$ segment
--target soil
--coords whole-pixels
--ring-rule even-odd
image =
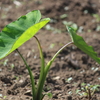
[[[67,22],[75,23],[78,27],[78,29],[77,34],[78,34],[83,37],[88,44],[94,47],[95,51],[98,52],[98,56],[100,56],[100,44],[99,46],[100,40],[100,6],[100,0],[16,0],[0,0],[0,31],[2,30],[4,26],[15,20],[21,16],[24,15],[30,11],[35,10],[40,10],[43,18],[47,17],[51,18],[51,22],[45,27],[40,30],[37,34],[36,36],[37,36],[41,43],[46,63],[50,60],[55,53],[65,44],[71,41],[70,37],[64,24],[63,23],[64,21]],[[52,94],[52,98],[45,96],[43,100],[89,100],[87,96],[82,95],[82,90],[80,94],[76,91],[81,89],[83,83],[94,85],[100,85],[100,66],[92,59],[76,47],[72,45],[63,50],[58,56],[52,65],[48,74],[45,84],[44,89],[45,93],[50,93]],[[31,91],[31,86],[29,76],[26,68],[23,62],[20,57],[16,51],[14,51],[8,56],[2,60],[0,62],[0,100],[31,100],[32,96]],[[32,38],[20,47],[19,50],[23,55],[27,61],[29,65],[32,70],[36,83],[38,82],[40,67],[40,60],[38,48],[36,42],[34,38]],[[100,87],[98,87],[98,92],[97,89],[91,99],[92,100],[100,100]],[[98,18],[94,17],[93,14],[95,14],[99,16]]]

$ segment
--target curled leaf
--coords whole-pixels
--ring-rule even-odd
[[[77,35],[73,28],[68,26],[67,25],[68,32],[69,32],[72,39],[72,40],[77,47],[87,54],[93,59],[100,64],[100,58],[96,56],[98,55],[97,54],[94,50],[93,47],[88,45],[81,36]]]

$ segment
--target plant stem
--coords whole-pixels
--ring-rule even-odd
[[[44,82],[43,83],[44,73],[45,63],[42,49],[41,45],[37,37],[35,36],[34,36],[37,42],[40,54],[41,62],[41,66],[40,73],[39,82],[38,83],[36,95],[37,95],[36,98],[36,100],[41,100],[42,96],[42,93]]]
[[[35,99],[36,97],[36,90],[35,85],[34,78],[32,74],[31,70],[26,61],[22,55],[17,48],[16,50],[22,59],[24,63],[25,64],[27,69],[29,73],[32,86],[32,92],[33,100],[37,100]]]
[[[46,79],[47,74],[52,63],[53,63],[54,60],[57,56],[64,48],[72,44],[75,44],[73,42],[70,42],[64,45],[53,57],[48,63],[46,66],[44,70],[44,74],[42,78],[42,82],[41,82],[41,85],[43,88],[44,83]],[[42,99],[36,99],[36,100],[42,100]],[[38,96],[38,95],[37,96]],[[39,97],[38,97],[39,98]]]
[[[66,44],[62,47],[62,48],[57,51],[57,52],[53,57],[48,63],[46,67],[45,68],[45,75],[47,75],[47,71],[48,72],[50,67],[52,63],[60,52],[66,47],[72,44],[74,44],[74,42],[70,42]]]
[[[91,92],[89,88],[88,89],[88,99],[91,100]]]

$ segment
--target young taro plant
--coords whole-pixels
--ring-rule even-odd
[[[79,48],[84,52],[87,54],[100,64],[100,58],[97,57],[97,53],[95,52],[94,51],[92,47],[87,45],[85,41],[84,41],[82,37],[77,35],[75,30],[72,28],[68,26],[67,27],[68,30],[73,41],[66,44],[60,49],[58,51],[46,65],[45,62],[42,50],[41,45],[38,39],[35,35],[39,29],[41,29],[44,25],[50,21],[49,17],[41,20],[40,21],[41,17],[40,11],[37,10],[30,12],[24,16],[22,16],[17,20],[5,26],[1,32],[0,33],[0,59],[4,58],[5,57],[13,51],[15,50],[17,51],[24,62],[29,73],[30,77],[30,79],[32,87],[32,99],[35,100],[42,100],[44,96],[42,93],[43,92],[43,88],[46,78],[47,75],[51,65],[52,64],[54,60],[61,51],[66,47],[72,44],[76,45]],[[35,40],[36,39],[38,46],[40,54],[41,62],[41,66],[39,80],[38,84],[35,84],[34,75],[33,77],[32,72],[26,61],[20,52],[19,53],[18,47],[20,46],[34,36]]]

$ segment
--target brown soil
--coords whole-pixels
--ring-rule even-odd
[[[45,62],[48,62],[51,58],[62,46],[63,45],[71,41],[65,26],[63,23],[63,21],[71,22],[76,23],[80,30],[78,32],[79,35],[83,36],[83,37],[89,45],[92,45],[100,57],[99,42],[100,44],[100,28],[98,31],[96,27],[100,26],[100,17],[98,20],[94,17],[91,15],[96,14],[100,15],[100,0],[17,0],[19,4],[20,5],[16,5],[16,0],[0,0],[0,30],[2,30],[4,26],[11,22],[15,20],[22,15],[23,15],[30,11],[35,10],[40,10],[42,14],[42,18],[48,17],[51,18],[51,22],[47,25],[51,27],[50,28],[49,30],[46,28],[41,29],[36,36],[38,37],[41,43],[43,50],[45,58]],[[62,51],[56,59],[52,65],[45,83],[44,91],[47,93],[52,93],[53,97],[50,99],[46,96],[45,95],[44,100],[89,100],[88,97],[83,96],[85,95],[80,96],[80,95],[76,93],[76,90],[81,88],[81,84],[84,83],[94,85],[99,85],[100,83],[100,66],[93,60],[81,51],[76,47],[72,45]],[[31,94],[31,86],[28,73],[21,59],[15,51],[2,60],[0,62],[0,100],[31,100],[32,95]],[[40,61],[39,53],[36,42],[34,38],[33,38],[27,42],[19,48],[20,51],[26,59],[31,68],[36,81],[37,82],[39,77]],[[99,87],[99,91],[95,91],[94,95],[92,96],[91,100],[100,100],[100,89]],[[61,16],[65,13],[65,17]],[[72,79],[69,81],[67,80]],[[67,18],[66,16],[67,13]]]

